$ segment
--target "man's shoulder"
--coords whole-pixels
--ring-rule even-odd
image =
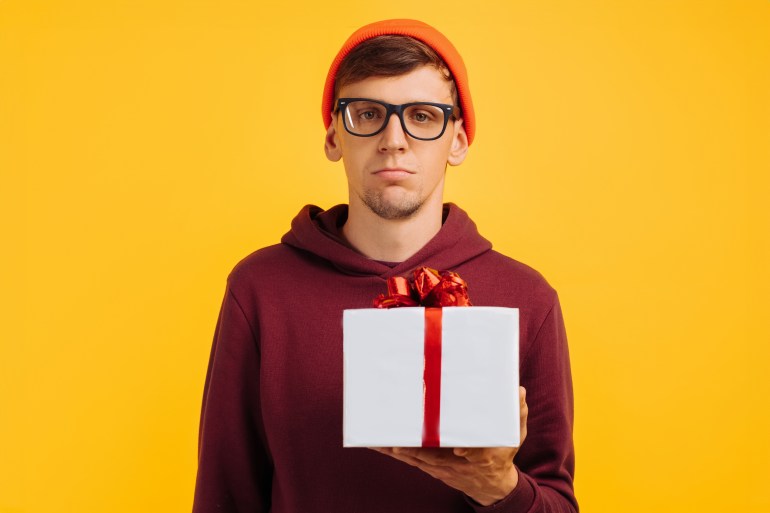
[[[494,250],[489,250],[479,257],[473,269],[474,281],[480,285],[493,296],[502,296],[497,300],[503,300],[504,296],[509,299],[517,302],[522,301],[527,304],[533,305],[538,304],[543,307],[549,308],[557,299],[557,292],[539,271],[524,263]]]
[[[227,276],[227,286],[245,309],[255,308],[260,291],[268,291],[272,294],[279,293],[287,288],[287,279],[297,273],[304,274],[308,272],[308,268],[314,265],[319,265],[301,251],[284,244],[279,243],[253,251],[238,261]]]
[[[238,261],[231,270],[228,277],[228,281],[237,282],[250,281],[268,275],[273,275],[277,272],[290,267],[299,257],[296,250],[285,244],[278,243],[255,250]]]
[[[538,286],[551,288],[544,276],[540,272],[529,265],[492,249],[485,255],[496,268],[514,277],[518,280]]]

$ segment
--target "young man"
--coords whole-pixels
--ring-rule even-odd
[[[389,20],[362,27],[348,39],[331,66],[323,97],[326,156],[333,161],[342,160],[348,180],[349,203],[324,211],[314,206],[303,207],[280,244],[259,250],[243,259],[231,272],[217,325],[206,381],[200,430],[199,465],[194,512],[420,512],[575,512],[578,507],[573,494],[572,389],[567,344],[557,294],[535,270],[493,251],[464,211],[442,201],[446,165],[462,164],[475,132],[475,120],[464,63],[450,42],[433,28],[413,20]],[[350,449],[342,448],[342,310],[368,307],[385,288],[387,277],[406,275],[421,265],[456,272],[468,282],[474,304],[520,308],[520,360],[522,443],[521,448],[453,449],[404,448]]]

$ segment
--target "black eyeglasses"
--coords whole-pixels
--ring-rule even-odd
[[[338,110],[342,113],[345,129],[354,136],[367,137],[376,135],[384,130],[392,114],[397,114],[404,132],[415,139],[428,141],[440,138],[445,131],[448,122],[457,109],[454,105],[428,102],[417,102],[395,105],[377,100],[362,98],[339,98],[338,103]]]

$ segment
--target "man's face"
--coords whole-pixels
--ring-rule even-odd
[[[427,202],[441,203],[443,196],[443,186],[446,164],[457,165],[463,162],[468,146],[462,120],[450,120],[444,133],[439,139],[428,141],[414,139],[405,133],[396,115],[392,115],[383,131],[373,137],[359,137],[346,132],[340,115],[335,115],[327,133],[325,148],[327,156],[332,161],[343,160],[348,182],[350,203],[362,203],[381,218],[398,219],[408,218]],[[378,100],[393,104],[402,104],[412,102],[430,102],[453,104],[450,85],[440,72],[432,66],[423,66],[407,74],[395,77],[371,77],[359,82],[342,86],[338,97],[365,98]]]

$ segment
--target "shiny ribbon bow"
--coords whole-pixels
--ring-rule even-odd
[[[466,282],[455,272],[447,271],[439,271],[426,267],[420,267],[414,271],[414,276],[412,280],[400,276],[392,277],[387,280],[388,295],[381,294],[373,301],[375,308],[390,308],[408,306],[441,307],[446,306],[472,306],[468,294]]]

